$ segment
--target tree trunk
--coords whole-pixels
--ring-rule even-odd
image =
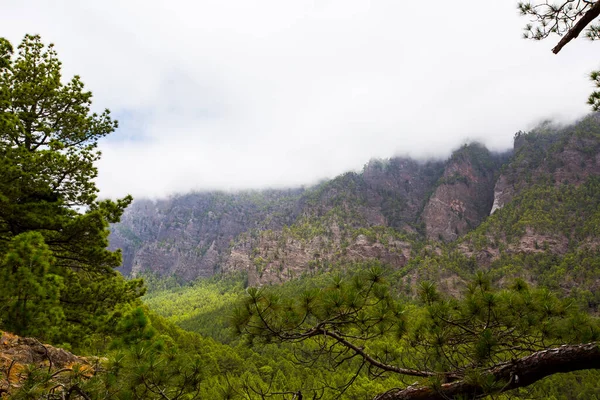
[[[556,348],[540,351],[525,357],[495,366],[480,372],[492,375],[500,387],[493,393],[498,393],[530,385],[545,377],[557,373],[569,372],[586,369],[600,369],[600,348],[598,342],[578,345],[566,345]],[[410,386],[404,389],[393,389],[375,397],[375,400],[443,400],[454,399],[460,396],[464,398],[480,398],[487,394],[481,385],[463,380],[443,384],[437,388],[421,386]]]

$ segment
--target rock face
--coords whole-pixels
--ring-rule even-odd
[[[394,158],[385,162],[381,161],[371,161],[364,167],[363,178],[366,188],[366,203],[370,208],[378,210],[385,219],[380,225],[386,225],[397,229],[410,231],[419,226],[421,213],[431,191],[443,172],[445,163],[432,161],[424,163],[417,162],[406,158]]]
[[[112,249],[120,248],[123,252],[123,273],[135,275],[141,272],[153,272],[161,275],[175,274],[187,280],[209,276],[222,271],[247,271],[251,283],[281,281],[306,272],[310,273],[338,263],[374,259],[399,267],[405,264],[410,255],[410,244],[387,233],[367,239],[356,231],[361,228],[385,227],[415,235],[422,233],[424,220],[427,224],[428,235],[438,237],[436,220],[450,227],[444,240],[450,240],[480,222],[481,207],[478,203],[483,186],[490,199],[493,172],[486,169],[481,172],[474,167],[481,168],[476,157],[454,156],[447,162],[439,161],[419,162],[405,158],[393,158],[389,160],[373,160],[366,165],[362,173],[348,173],[306,190],[296,190],[235,193],[196,193],[158,201],[138,200],[125,212],[121,223],[113,225],[110,240]],[[469,178],[468,185],[456,185],[444,196],[444,191],[452,187],[449,181],[459,173]],[[464,220],[456,221],[447,218],[455,213],[467,216]],[[492,201],[485,197],[484,215],[488,213]],[[437,185],[436,196],[428,197]],[[445,198],[453,199],[445,204]]]
[[[427,238],[435,240],[452,241],[479,225],[489,214],[494,198],[494,191],[495,176],[503,160],[502,156],[491,154],[484,146],[477,144],[472,144],[462,148],[453,154],[446,167],[443,175],[424,209],[422,218],[424,222]]]
[[[263,232],[257,239],[245,236],[232,247],[231,252],[224,264],[223,271],[228,272],[243,271],[247,273],[249,285],[253,286],[268,283],[279,283],[306,274],[313,274],[333,266],[368,260],[376,260],[396,268],[404,266],[410,256],[411,244],[383,231],[368,238],[362,234],[349,235],[340,228],[339,224],[332,222],[326,231],[313,236],[302,237],[288,230],[276,232],[271,231]]]
[[[487,224],[472,235],[466,236],[458,246],[463,253],[476,259],[479,265],[488,266],[503,255],[549,253],[560,256],[575,250],[594,252],[599,250],[596,230],[585,228],[592,225],[597,208],[597,197],[594,193],[594,180],[589,178],[600,176],[600,119],[598,115],[591,115],[574,125],[561,128],[543,125],[526,134],[520,132],[515,135],[514,145],[515,151],[511,161],[504,166],[494,188],[494,202],[490,214],[494,214]],[[589,198],[582,200],[581,193],[588,193]],[[505,208],[509,208],[506,213],[499,212]]]
[[[346,173],[330,181],[325,182],[307,191],[300,201],[300,205],[303,215],[320,217],[337,210],[343,209],[347,215],[346,222],[352,224],[356,227],[379,225],[392,227],[396,229],[414,231],[420,223],[420,214],[431,190],[443,172],[445,162],[439,161],[419,162],[406,158],[393,158],[388,160],[373,160],[366,164],[362,173]]]
[[[515,193],[515,189],[513,184],[509,183],[508,179],[505,175],[501,175],[498,179],[494,187],[493,199],[493,203],[492,207],[490,211],[490,215],[496,211],[501,208],[506,204],[513,198]]]
[[[5,332],[0,333],[0,361],[2,368],[7,368],[10,363],[43,365],[47,366],[51,363],[54,369],[62,369],[76,363],[83,364],[89,364],[88,360],[82,357],[76,356],[69,352],[62,349],[40,343],[37,339],[22,337]]]
[[[253,229],[260,230],[280,227],[295,220],[297,199],[302,190],[286,190],[282,191],[248,192],[233,194],[220,192],[191,194],[158,201],[142,200],[134,202],[123,216],[122,222],[113,226],[111,230],[110,242],[113,249],[121,248],[123,252],[123,273],[135,275],[143,270],[161,274],[176,274],[186,279],[210,276],[217,272],[221,261],[227,255],[230,243],[241,233]]]

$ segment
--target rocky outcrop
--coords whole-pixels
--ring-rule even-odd
[[[301,237],[288,230],[262,232],[258,237],[244,236],[232,247],[230,255],[224,263],[223,271],[228,272],[243,271],[247,273],[249,285],[254,286],[282,282],[306,274],[313,274],[327,270],[332,267],[361,261],[374,260],[395,268],[399,268],[405,265],[411,254],[411,244],[383,231],[367,236],[359,233],[349,236],[336,222],[329,224],[327,232],[308,237]]]
[[[573,125],[563,128],[557,128],[545,124],[529,133],[525,134],[521,132],[517,133],[514,140],[515,154],[510,164],[508,164],[496,183],[494,191],[494,203],[490,213],[495,212],[509,202],[521,191],[535,184],[543,184],[550,183],[555,185],[570,184],[578,185],[586,181],[589,176],[600,175],[600,115],[594,114]]]
[[[54,369],[62,369],[76,363],[83,364],[89,364],[89,361],[85,358],[77,356],[65,350],[42,343],[36,339],[17,336],[7,332],[0,332],[0,362],[3,369],[8,367],[11,363],[15,364],[34,364],[38,366],[43,365],[47,367],[51,365]]]
[[[374,160],[365,165],[363,176],[366,188],[366,201],[369,207],[378,210],[385,219],[385,223],[378,224],[388,226],[401,230],[413,232],[419,225],[422,210],[432,189],[444,171],[445,162],[438,161],[420,162],[405,158],[394,158],[386,161]]]
[[[496,173],[500,166],[502,158],[491,153],[484,147],[478,144],[472,144],[462,148],[453,154],[445,169],[444,173],[423,211],[422,217],[427,237],[434,240],[452,241],[479,225],[488,215],[494,200],[494,186]]]
[[[540,253],[551,253],[557,255],[565,255],[569,250],[569,240],[565,236],[558,234],[550,234],[537,232],[530,227],[526,227],[524,233],[515,240],[504,244],[501,249],[490,236],[488,242],[495,245],[488,245],[478,249],[469,239],[457,244],[457,248],[461,253],[468,257],[473,257],[479,267],[485,268],[489,266],[503,255],[523,253],[529,254]],[[499,241],[504,243],[504,240]]]
[[[504,175],[501,175],[496,182],[494,189],[494,196],[493,203],[492,207],[490,211],[490,215],[496,211],[501,208],[506,204],[513,198],[515,193],[515,189],[514,185],[508,182],[508,178]]]
[[[81,377],[90,377],[95,374],[98,361],[74,355],[67,351],[42,343],[36,339],[23,337],[0,331],[0,375],[2,379],[0,383],[0,397],[5,398],[4,395],[10,396],[13,391],[19,389],[29,374],[37,369],[42,369],[52,374],[51,381],[45,382],[48,389],[55,387],[55,396],[65,396],[72,378],[69,374],[73,373]]]

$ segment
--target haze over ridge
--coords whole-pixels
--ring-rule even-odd
[[[398,154],[416,157],[445,156],[466,140],[480,140],[493,150],[510,148],[514,131],[530,128],[545,117],[569,121],[589,112],[584,100],[591,89],[586,76],[597,65],[591,42],[575,41],[558,57],[551,54],[552,40],[534,44],[519,37],[526,21],[518,16],[515,3],[467,0],[458,4],[435,0],[423,3],[346,1],[206,1],[201,3],[144,1],[88,3],[72,1],[54,2],[8,0],[0,17],[4,35],[16,45],[25,33],[40,33],[45,42],[54,42],[64,66],[65,79],[77,72],[95,96],[94,106],[111,108],[121,128],[101,143],[103,153],[98,180],[102,196],[159,196],[198,189],[236,189],[303,185],[361,167],[372,157],[388,157]]]

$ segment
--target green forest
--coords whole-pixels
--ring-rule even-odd
[[[289,197],[244,195],[279,222],[238,235],[237,243],[265,238],[278,244],[274,248],[252,248],[252,267],[261,278],[268,265],[285,262],[284,251],[290,242],[306,247],[318,237],[341,239],[325,240],[301,274],[281,276],[282,283],[250,285],[248,271],[223,271],[190,281],[180,276],[143,271],[132,278],[117,271],[122,263],[122,250],[108,251],[111,224],[117,224],[133,200],[130,196],[115,200],[99,199],[96,183],[99,141],[119,127],[108,110],[97,113],[79,75],[65,80],[56,50],[36,35],[27,35],[18,47],[0,38],[0,397],[14,399],[472,399],[600,399],[600,253],[597,239],[600,234],[600,177],[585,168],[600,150],[600,124],[595,113],[566,130],[541,127],[515,136],[520,147],[511,156],[493,155],[480,145],[465,146],[453,157],[489,177],[504,174],[515,188],[515,197],[469,232],[451,243],[426,238],[421,221],[398,212],[409,205],[381,190],[376,193],[388,225],[369,223],[363,210],[371,200],[359,190],[366,182],[353,172]],[[406,264],[399,266],[381,260],[350,258],[351,245],[361,238],[393,255],[399,253],[392,243],[410,243]],[[577,181],[554,179],[565,163],[554,157],[569,145],[585,155],[577,165],[582,171]],[[475,179],[458,174],[443,176],[440,164],[422,167],[436,186],[469,187]],[[21,338],[38,352],[42,361],[20,362],[7,346]],[[78,361],[60,366],[52,354],[56,347],[78,356]],[[294,202],[300,197],[309,211],[293,216]],[[393,175],[393,166],[374,162],[370,168]],[[521,251],[526,235],[532,235],[531,250]],[[495,255],[489,263],[480,261],[483,253]],[[336,259],[324,259],[327,252],[335,253]],[[342,229],[334,235],[332,225]]]

